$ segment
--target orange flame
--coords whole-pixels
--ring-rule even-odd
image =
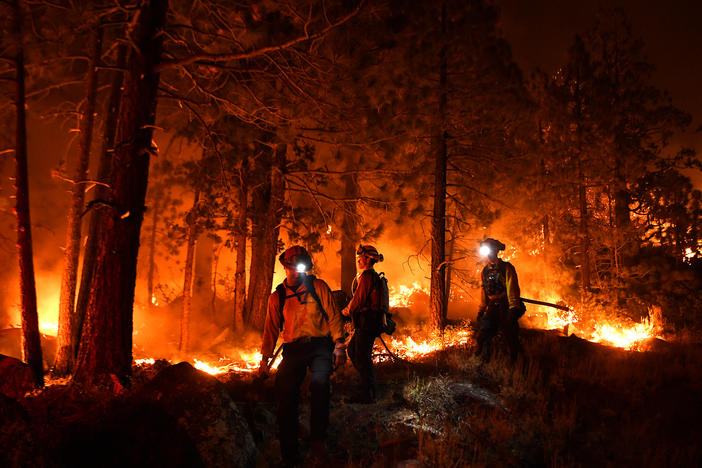
[[[411,306],[414,302],[412,296],[417,293],[429,294],[429,291],[421,286],[419,282],[414,282],[411,287],[403,285],[399,285],[396,289],[393,285],[389,287],[389,303],[390,307],[406,308]]]

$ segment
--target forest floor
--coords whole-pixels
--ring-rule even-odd
[[[394,467],[403,461],[431,466],[699,466],[702,461],[702,346],[650,340],[644,352],[626,351],[551,332],[526,329],[521,334],[526,356],[513,365],[500,353],[485,365],[475,358],[472,343],[435,352],[411,363],[388,361],[375,366],[380,396],[375,404],[351,404],[348,399],[357,392],[357,375],[349,362],[333,375],[327,466]],[[130,408],[125,410],[127,395],[139,394],[167,364],[158,364],[136,370],[133,387],[116,396],[103,392],[80,392],[58,384],[20,400],[26,414],[26,422],[35,436],[31,453],[41,453],[33,466],[76,466],[76,457],[70,454],[85,444],[99,444],[105,466],[118,466],[120,443],[138,444],[113,439],[125,429],[105,433],[111,443],[86,441],[86,431],[99,432],[107,406],[115,413],[138,416],[110,418],[110,424],[131,428],[150,440],[160,440],[150,433],[182,424],[182,420],[152,422],[143,401],[131,399]],[[273,377],[263,381],[250,374],[232,372],[217,377],[245,420],[253,442],[247,464],[264,467],[281,463],[276,437]],[[160,466],[167,461],[159,451],[168,450],[146,441],[146,448],[130,454],[130,466]],[[308,456],[309,394],[304,390],[301,407],[301,449]],[[195,460],[206,460],[185,450],[188,436],[176,431],[182,439],[181,451]],[[139,455],[145,450],[159,453],[154,464],[154,454]],[[110,399],[123,401],[117,411]],[[201,382],[215,380],[203,374]],[[213,386],[200,391],[214,393]],[[184,461],[170,466],[189,466]],[[105,451],[115,450],[112,458]]]
[[[702,403],[702,346],[673,344],[659,340],[648,341],[645,352],[633,352],[592,343],[573,336],[565,337],[552,331],[521,330],[526,357],[513,365],[500,353],[488,364],[481,363],[473,354],[473,344],[445,349],[412,363],[386,362],[375,367],[379,387],[379,401],[372,405],[350,404],[347,399],[356,389],[356,374],[349,365],[334,376],[329,447],[333,459],[349,466],[396,466],[401,460],[416,459],[429,466],[697,466],[702,462]],[[260,446],[259,467],[276,460],[277,441],[269,439]],[[260,403],[272,406],[273,394],[270,388]],[[301,410],[304,428],[308,408]]]

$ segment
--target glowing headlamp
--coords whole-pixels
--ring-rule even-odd
[[[480,246],[479,251],[480,255],[484,257],[486,257],[492,253],[492,249],[487,245],[484,244]]]
[[[302,273],[306,272],[306,265],[303,263],[298,263],[296,267],[297,272]]]

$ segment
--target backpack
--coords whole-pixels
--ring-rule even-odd
[[[380,302],[381,322],[380,327],[381,333],[392,335],[396,328],[396,322],[392,319],[392,315],[389,311],[389,294],[388,281],[383,271],[378,274],[379,281],[378,290],[379,290]]]
[[[372,285],[369,294],[376,290],[378,291],[378,306],[377,310],[362,309],[354,321],[354,325],[378,336],[384,333],[390,335],[395,331],[396,325],[389,310],[389,295],[388,280],[383,272],[377,273],[372,269]]]
[[[286,288],[284,283],[280,283],[276,288],[276,293],[278,294],[279,302],[280,324],[280,331],[282,332],[283,328],[284,318],[283,310],[286,299],[292,297],[298,297],[306,292],[310,294],[320,307],[323,316],[326,321],[329,322],[329,318],[314,287],[314,279],[317,278],[313,275],[306,275],[303,281],[306,290],[304,292],[300,292],[287,296],[286,293]]]
[[[485,292],[486,297],[495,294],[501,294],[506,292],[505,286],[503,283],[506,277],[506,266],[508,262],[505,262],[500,260],[496,270],[489,271],[487,266],[483,270],[481,274],[482,282],[482,286]],[[518,319],[522,317],[526,311],[526,307],[520,297],[520,305],[519,310],[515,318]]]

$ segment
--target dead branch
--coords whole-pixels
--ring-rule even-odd
[[[192,64],[205,60],[215,63],[234,61],[249,59],[257,57],[273,52],[282,51],[301,43],[319,38],[323,36],[333,29],[345,23],[357,15],[365,3],[365,0],[361,0],[356,7],[348,14],[317,32],[312,34],[307,31],[307,24],[305,27],[305,34],[281,44],[260,48],[246,52],[230,54],[202,54],[186,58],[167,61],[164,61],[154,68],[158,72],[171,68]]]

